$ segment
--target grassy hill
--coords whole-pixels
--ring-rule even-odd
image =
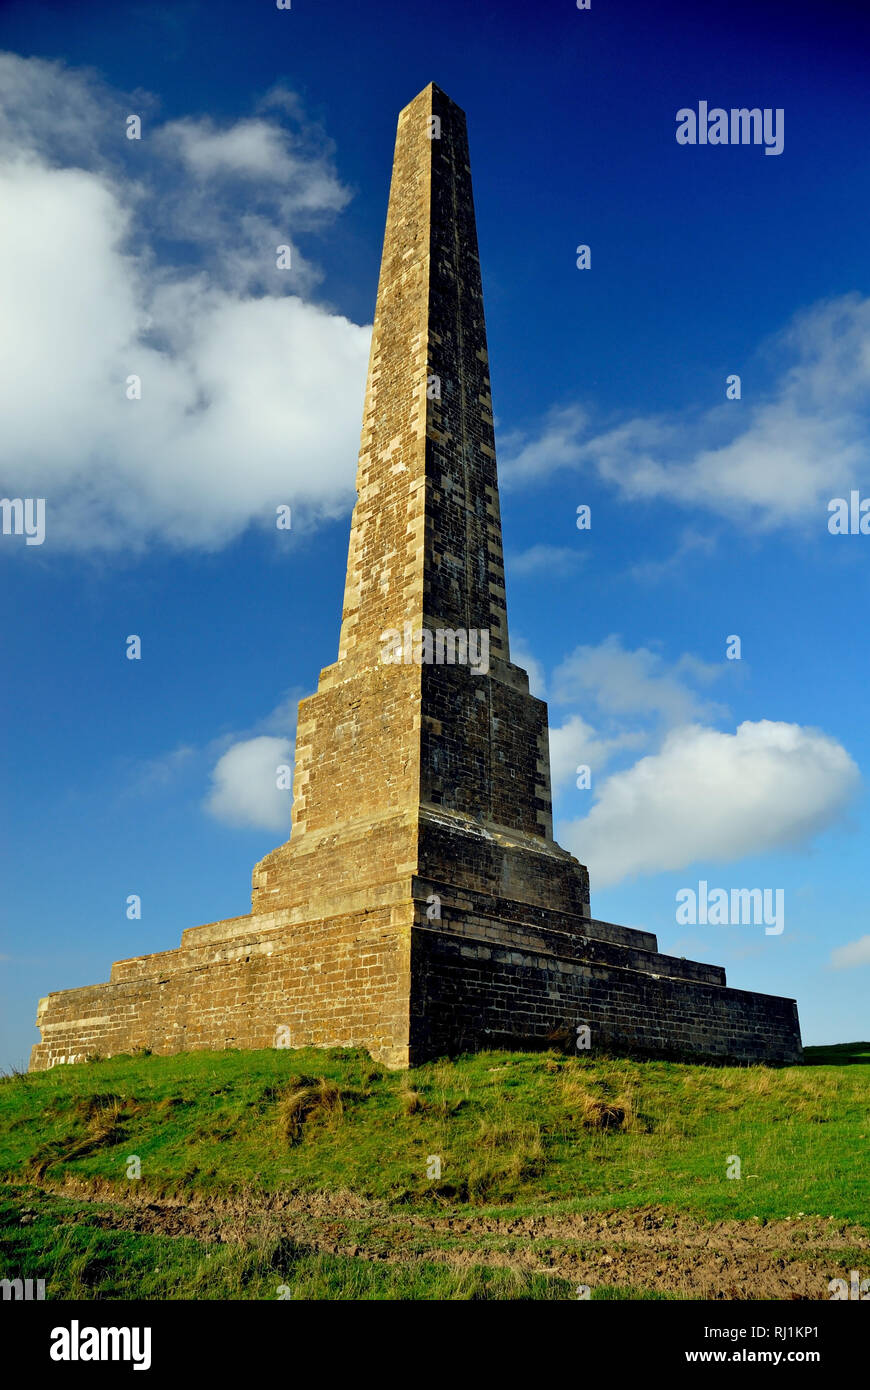
[[[866,1158],[870,1127],[870,1042],[807,1050],[807,1067],[733,1068],[545,1054],[485,1053],[398,1073],[386,1072],[360,1050],[262,1051],[123,1057],[0,1080],[0,1276],[46,1278],[48,1297],[169,1298],[575,1298],[582,1283],[594,1297],[826,1298],[828,1280],[853,1268],[870,1269],[870,1197]]]

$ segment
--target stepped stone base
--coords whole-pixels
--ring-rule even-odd
[[[654,935],[592,919],[582,899],[571,912],[411,875],[405,881],[382,885],[378,904],[308,921],[288,907],[185,930],[179,949],[117,962],[107,983],[55,993],[40,1001],[37,1020],[44,1040],[33,1048],[30,1070],[143,1048],[163,1054],[202,1048],[261,1048],[283,1046],[363,1046],[389,1068],[412,1066],[436,1056],[501,1047],[539,1048],[573,1036],[579,1023],[590,1026],[592,1050],[739,1063],[801,1061],[797,1005],[791,1000],[726,988],[724,969],[659,954]],[[501,856],[484,835],[475,850],[497,863]],[[433,900],[438,902],[439,920],[432,920]]]

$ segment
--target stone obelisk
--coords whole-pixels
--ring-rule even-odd
[[[141,1047],[164,1053],[195,1047],[362,1046],[391,1067],[487,1046],[545,1046],[586,1026],[596,1049],[729,1060],[796,1060],[801,1054],[795,1001],[727,989],[723,969],[658,954],[654,935],[591,919],[587,870],[553,840],[546,706],[530,694],[526,672],[510,662],[489,368],[465,115],[439,88],[430,83],[399,117],[367,384],[338,656],[299,708],[291,839],[255,866],[251,914],[186,930],[179,949],[115,963],[109,983],[48,995],[38,1006],[43,1041],[33,1049],[33,1068]]]
[[[338,660],[321,673],[317,694],[300,704],[291,841],[263,862],[255,875],[254,911],[316,901],[321,914],[353,890],[371,907],[416,877],[472,887],[582,915],[588,913],[588,883],[582,866],[552,842],[546,705],[529,694],[527,675],[510,663],[489,367],[465,119],[461,110],[432,83],[400,115],[369,366]],[[485,633],[488,671],[461,661],[463,635],[478,652]],[[385,633],[403,634],[402,660],[385,660]],[[448,632],[446,660],[435,660],[434,634]],[[433,660],[425,660],[420,633],[433,634]]]

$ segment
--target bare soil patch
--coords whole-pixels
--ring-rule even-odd
[[[103,1228],[193,1238],[207,1243],[252,1241],[270,1237],[291,1240],[297,1248],[389,1262],[444,1261],[460,1269],[476,1264],[549,1274],[592,1287],[613,1284],[701,1299],[827,1299],[829,1280],[847,1275],[857,1252],[868,1252],[864,1264],[870,1266],[870,1233],[842,1221],[811,1217],[774,1221],[700,1221],[659,1208],[587,1214],[560,1214],[515,1218],[496,1216],[420,1216],[346,1192],[249,1194],[213,1200],[153,1197],[131,1182],[129,1192],[109,1183],[68,1180],[62,1184],[41,1183],[37,1190],[91,1204],[86,1223]],[[33,1212],[26,1199],[35,1188],[22,1189],[22,1207]],[[74,1222],[80,1218],[67,1212],[58,1221]]]

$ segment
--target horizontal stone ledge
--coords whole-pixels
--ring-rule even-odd
[[[57,1022],[45,1022],[40,1025],[42,1033],[56,1031],[76,1029],[82,1031],[117,1023],[117,1018],[110,1015],[70,1019]]]

